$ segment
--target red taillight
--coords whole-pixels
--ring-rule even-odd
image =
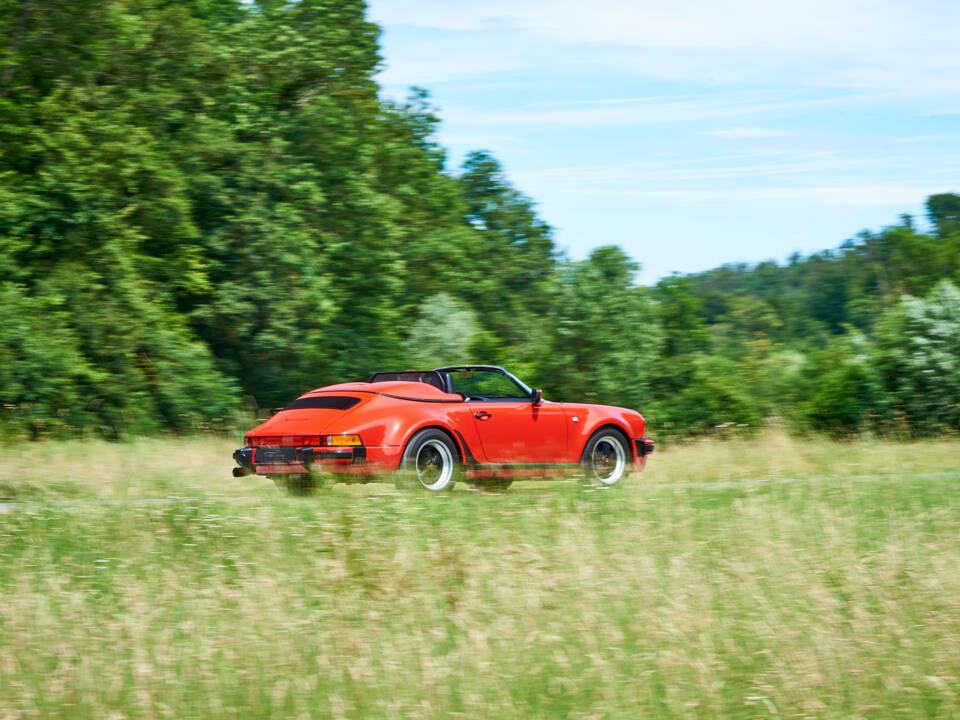
[[[284,447],[293,447],[318,446],[323,444],[323,436],[317,435],[301,435],[297,436],[254,436],[245,438],[247,447],[277,446]]]

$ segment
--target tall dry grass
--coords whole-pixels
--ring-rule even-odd
[[[0,501],[92,499],[114,501],[174,496],[195,497],[210,495],[218,497],[274,495],[274,485],[262,477],[232,478],[232,456],[237,440],[212,437],[141,439],[119,443],[97,440],[26,443],[5,446],[0,453]],[[836,442],[820,437],[797,437],[778,431],[751,438],[699,439],[658,449],[651,457],[646,470],[627,481],[632,487],[663,483],[699,483],[831,478],[884,474],[960,472],[957,456],[960,441],[949,439],[896,442],[867,439],[854,442]],[[381,490],[339,486],[338,491],[362,494]],[[518,482],[516,490],[541,487],[536,483]]]
[[[90,449],[98,470],[75,470],[69,491],[33,492],[35,501],[0,514],[0,717],[139,718],[304,717],[363,718],[901,717],[957,717],[960,711],[960,507],[950,443],[839,445],[774,436],[731,443],[697,443],[653,455],[647,474],[618,490],[585,490],[571,482],[520,483],[504,495],[459,492],[443,497],[396,491],[391,485],[340,486],[308,498],[288,498],[258,480],[228,478],[220,441],[150,442]],[[43,479],[34,461],[58,462],[66,447],[30,447],[4,461],[4,477]],[[167,504],[56,504],[45,497],[131,498],[184,496]]]

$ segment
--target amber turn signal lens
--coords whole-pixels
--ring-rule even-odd
[[[357,435],[332,435],[330,438],[330,446],[357,446],[362,445],[361,438]]]

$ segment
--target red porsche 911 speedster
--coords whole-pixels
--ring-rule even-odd
[[[489,487],[506,488],[513,479],[577,475],[594,484],[616,485],[632,470],[641,470],[655,444],[644,437],[645,421],[638,412],[620,407],[545,401],[540,389],[531,389],[500,366],[464,365],[425,371],[381,372],[368,381],[337,384],[310,391],[246,434],[244,447],[234,452],[236,476],[261,473],[292,489],[306,489],[328,477],[372,479],[381,474],[396,473],[398,485],[412,485],[432,491],[449,491],[458,479]]]

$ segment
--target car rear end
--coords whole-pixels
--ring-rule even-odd
[[[371,393],[340,391],[320,391],[310,393],[296,400],[261,425],[246,434],[244,446],[233,453],[238,466],[234,471],[235,476],[254,474],[267,475],[294,475],[315,472],[340,472],[356,474],[371,474],[383,470],[384,466],[397,461],[392,448],[366,444],[362,433],[348,433],[336,432],[355,412],[377,396]]]
[[[361,473],[373,470],[368,464],[368,450],[359,435],[317,435],[284,436],[268,435],[248,435],[245,440],[245,447],[235,451],[234,458],[240,466],[233,471],[237,476],[255,473],[264,475],[295,474],[307,473],[312,471],[349,472]]]

